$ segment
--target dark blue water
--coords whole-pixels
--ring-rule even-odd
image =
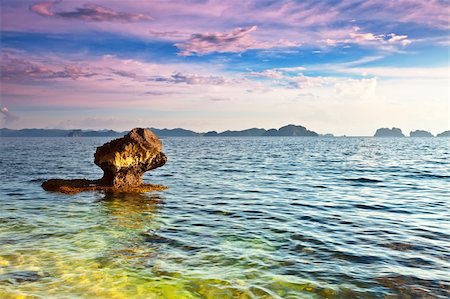
[[[39,185],[48,178],[99,178],[103,172],[93,164],[94,149],[109,139],[102,138],[0,138],[1,168],[0,209],[0,297],[79,298],[450,298],[450,140],[443,138],[272,138],[168,138],[162,139],[169,162],[163,167],[145,175],[145,181],[169,186],[166,191],[136,195],[107,195],[95,192],[67,195],[44,192]]]

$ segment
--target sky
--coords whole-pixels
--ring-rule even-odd
[[[302,125],[316,132],[362,136],[371,135],[380,127],[400,127],[407,135],[411,130],[424,129],[436,134],[450,129],[450,76],[449,72],[450,40],[450,0],[329,0],[291,1],[277,0],[177,1],[71,0],[47,1],[1,0],[1,44],[0,127],[19,128],[107,129],[126,130],[137,127],[175,128],[179,127],[200,131],[257,128],[278,128],[287,124]]]

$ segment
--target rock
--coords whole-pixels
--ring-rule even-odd
[[[136,128],[123,137],[111,141],[97,148],[94,157],[94,163],[100,167],[104,173],[103,177],[98,180],[74,179],[70,180],[56,179],[48,180],[41,185],[46,191],[57,191],[70,194],[85,191],[100,190],[114,192],[142,192],[165,189],[165,187],[156,185],[143,184],[142,179],[145,172],[162,166],[166,163],[167,159],[165,155],[162,151],[162,144],[155,134],[148,129]]]
[[[129,186],[138,186],[142,184],[142,177],[145,172],[164,165],[167,159],[164,153],[162,153],[162,144],[158,138],[148,129],[136,128],[122,138],[116,139],[97,148],[95,155],[94,163],[100,167],[104,172],[103,178],[101,180],[103,184],[119,188]]]
[[[450,137],[450,130],[446,131],[445,131],[436,135],[436,137]]]
[[[404,137],[406,136],[402,133],[401,129],[393,127],[392,129],[387,128],[383,128],[377,129],[376,133],[375,133],[374,137]]]
[[[30,271],[24,270],[22,271],[17,271],[4,273],[0,275],[0,284],[16,284],[21,283],[34,282],[39,280],[45,277],[42,273],[35,271]]]
[[[411,131],[410,133],[410,137],[433,137],[433,134],[427,131],[421,130],[417,130],[415,131]]]

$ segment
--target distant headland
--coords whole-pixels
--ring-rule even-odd
[[[202,133],[182,128],[166,129],[148,128],[159,137],[266,137],[286,136],[299,137],[334,137],[334,135],[329,133],[324,134],[320,134],[314,131],[310,130],[303,126],[290,124],[277,129],[273,128],[268,130],[261,128],[253,128],[242,130],[227,130],[222,132],[212,131]],[[0,137],[121,137],[128,133],[128,131],[101,130],[61,129],[16,129],[0,128]],[[401,129],[393,127],[394,128],[381,128],[376,130],[374,137],[405,137]],[[410,137],[433,137],[432,133],[422,130],[410,131]],[[435,135],[437,137],[450,137],[450,130]]]

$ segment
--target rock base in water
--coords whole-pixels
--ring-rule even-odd
[[[167,187],[161,185],[149,184],[142,184],[138,186],[132,186],[128,187],[124,186],[119,188],[112,186],[103,185],[101,180],[71,179],[73,180],[56,179],[52,179],[47,181],[42,184],[42,188],[47,191],[61,192],[67,194],[75,194],[80,192],[89,191],[103,191],[109,193],[140,193],[154,191],[161,191],[167,189]]]
[[[68,194],[72,194],[84,191],[103,191],[111,193],[139,193],[151,191],[155,191],[167,189],[166,187],[160,185],[144,184],[142,180],[144,173],[150,170],[163,166],[168,159],[162,151],[162,144],[158,137],[148,129],[136,128],[123,137],[111,141],[97,148],[94,157],[94,163],[104,171],[103,177],[97,180],[77,179],[66,180],[64,179],[52,179],[47,181],[42,184],[43,189],[47,191],[55,191]]]

